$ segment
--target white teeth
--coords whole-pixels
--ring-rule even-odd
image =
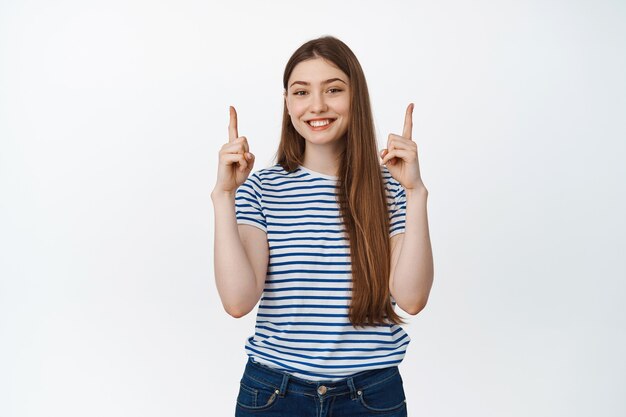
[[[329,124],[330,122],[329,118],[324,120],[321,120],[309,121],[309,124],[314,127],[324,126]]]

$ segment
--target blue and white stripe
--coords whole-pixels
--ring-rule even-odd
[[[249,224],[266,232],[269,245],[269,262],[265,288],[257,311],[255,334],[246,340],[245,351],[255,361],[309,380],[337,380],[362,371],[397,365],[403,360],[410,337],[399,325],[373,326],[354,328],[349,321],[348,314],[352,288],[350,249],[336,199],[337,178],[316,172],[301,166],[290,174],[277,164],[251,174],[236,191],[236,215],[238,224]],[[386,166],[381,166],[386,188],[390,222],[389,237],[404,232],[406,200],[405,190],[389,173]]]

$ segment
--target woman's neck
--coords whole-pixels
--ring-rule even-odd
[[[341,150],[336,149],[332,149],[328,146],[310,146],[308,143],[305,151],[302,165],[310,170],[331,176],[338,176],[340,160]]]

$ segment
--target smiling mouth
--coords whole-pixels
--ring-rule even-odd
[[[307,125],[308,124],[313,127],[322,127],[327,126],[336,120],[337,119],[316,119],[318,120],[313,120],[307,121]]]

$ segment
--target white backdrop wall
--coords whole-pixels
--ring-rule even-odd
[[[414,131],[423,179],[429,191],[428,209],[436,277],[427,307],[405,327],[413,340],[401,366],[410,416],[451,417],[626,416],[626,342],[625,181],[626,133],[626,5],[620,1],[443,1],[431,2],[315,1],[76,1],[0,1],[0,417],[61,416],[231,416],[245,360],[244,339],[253,333],[255,311],[238,320],[224,313],[213,276],[213,212],[209,195],[216,181],[218,150],[227,139],[228,105],[239,110],[239,135],[246,135],[256,159],[254,171],[271,165],[277,147],[282,107],[282,73],[288,57],[302,42],[329,33],[345,41],[359,57],[368,81],[381,149],[389,133],[400,133],[407,104],[414,101]]]

